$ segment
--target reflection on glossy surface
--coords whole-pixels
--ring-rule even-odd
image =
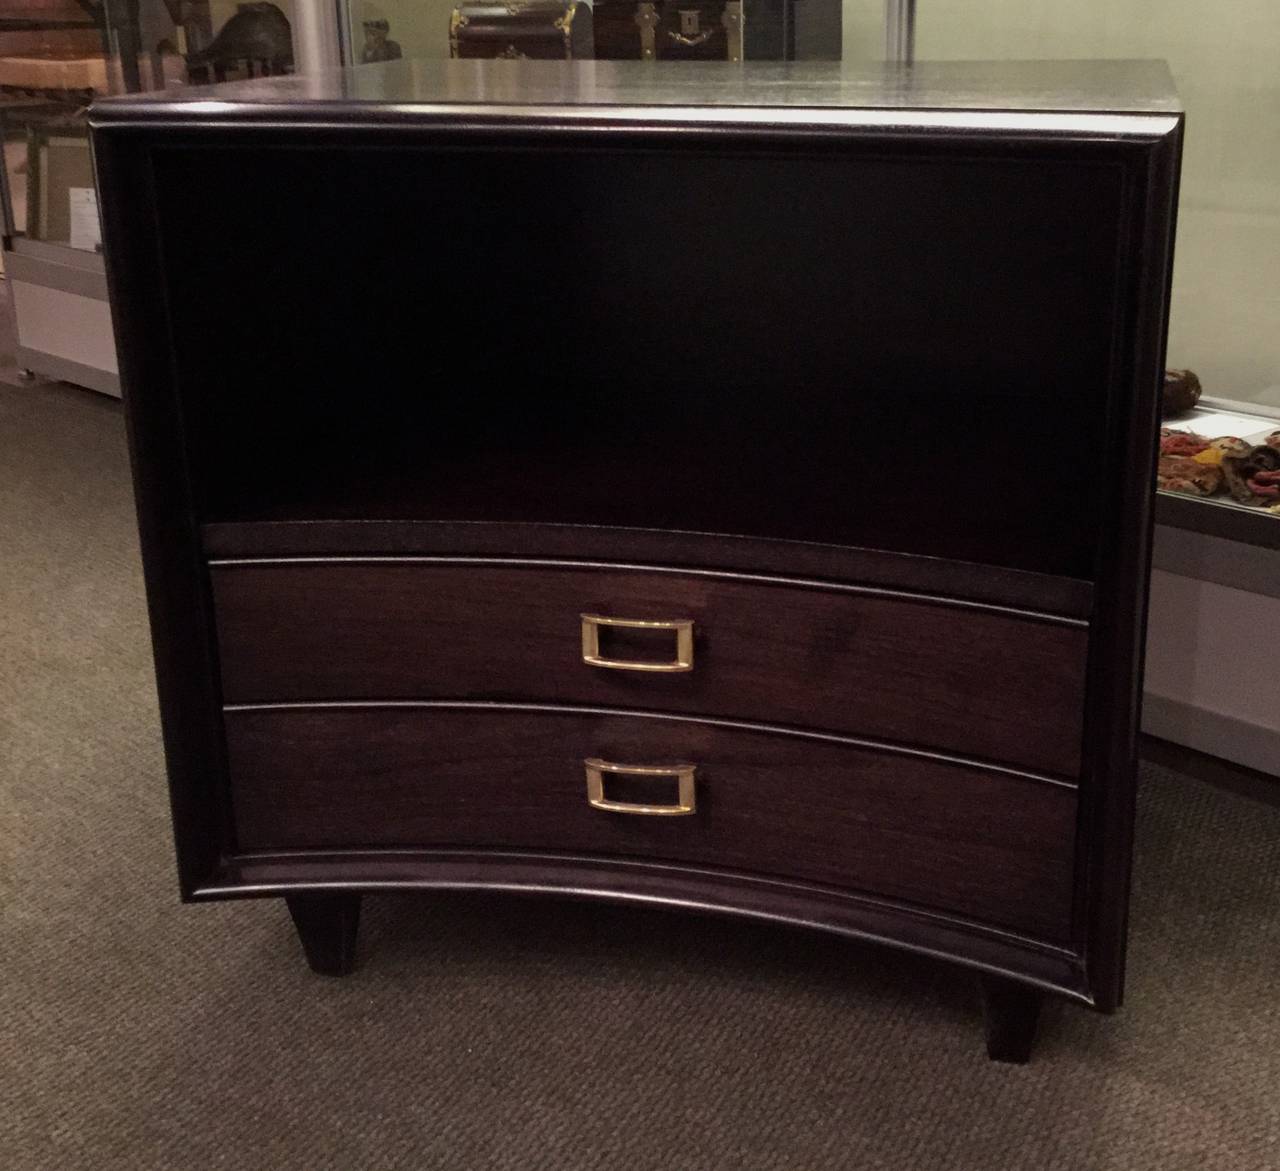
[[[829,62],[754,63],[732,68],[717,62],[665,62],[405,60],[308,75],[243,82],[230,87],[189,88],[178,94],[136,96],[121,100],[139,108],[189,99],[229,101],[249,105],[301,102],[557,104],[678,106],[833,107],[1104,112],[1115,109],[1177,112],[1181,107],[1172,93],[1168,73],[1161,62],[980,62],[922,63],[913,67]],[[107,101],[99,107],[107,118],[117,103]]]

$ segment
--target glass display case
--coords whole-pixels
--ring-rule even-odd
[[[118,380],[100,246],[96,200],[83,110],[95,94],[121,88],[110,50],[111,40],[105,7],[69,0],[15,0],[0,20],[0,138],[3,148],[0,182],[4,240],[3,263],[14,326],[17,365],[24,370],[74,381],[108,393],[118,393]]]
[[[101,250],[97,203],[86,123],[87,106],[96,96],[285,73],[293,68],[290,0],[236,3],[231,0],[9,0],[0,19],[0,209],[3,217],[3,261],[20,369],[118,395],[119,383]]]

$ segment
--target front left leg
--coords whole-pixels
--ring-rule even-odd
[[[354,967],[361,895],[348,893],[287,895],[285,899],[311,969],[320,974],[338,976],[349,974]]]
[[[1042,995],[1039,989],[997,976],[981,975],[979,981],[985,1024],[988,1055],[994,1061],[1023,1064],[1029,1061],[1036,1035]]]

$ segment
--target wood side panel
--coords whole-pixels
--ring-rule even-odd
[[[525,700],[652,709],[793,725],[892,740],[1074,777],[1079,765],[1087,633],[1085,629],[894,597],[667,573],[385,563],[214,567],[224,693],[229,703],[324,699],[456,698]],[[638,619],[692,619],[696,625],[694,669],[677,675],[589,667],[581,660],[581,613]],[[670,657],[674,641],[669,635],[645,636],[613,652],[619,657]]]
[[[95,173],[102,196],[102,221],[106,268],[120,370],[174,832],[179,884],[184,899],[209,878],[234,840],[227,800],[215,629],[187,446],[189,432],[184,402],[174,385],[169,339],[171,326],[161,262],[162,250],[153,183],[153,139],[145,133],[119,127],[109,135],[94,134]]]
[[[1106,479],[1113,485],[1109,511],[1116,520],[1102,531],[1095,575],[1100,603],[1092,628],[1082,787],[1080,854],[1089,862],[1080,868],[1077,905],[1086,940],[1090,980],[1099,1009],[1113,1012],[1123,1000],[1137,771],[1137,739],[1140,730],[1161,389],[1164,366],[1183,127],[1180,119],[1175,131],[1152,145],[1130,174],[1116,293],[1114,375]]]
[[[1074,789],[936,761],[681,721],[637,720],[624,715],[376,708],[233,711],[226,714],[238,837],[245,850],[459,847],[542,849],[688,862],[828,884],[936,907],[1062,944],[1069,937],[1076,802]],[[655,817],[603,812],[587,804],[584,760],[590,756],[627,764],[696,764],[696,812],[687,816]],[[609,792],[615,798],[669,802],[673,786],[663,778]]]

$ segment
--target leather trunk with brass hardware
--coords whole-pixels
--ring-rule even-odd
[[[593,56],[593,15],[591,5],[577,0],[530,0],[516,3],[464,3],[454,8],[449,22],[450,53],[453,58],[564,59],[589,58]]]
[[[595,53],[601,59],[684,60],[713,60],[739,62],[743,60],[744,6],[740,0],[604,0],[595,6]]]

